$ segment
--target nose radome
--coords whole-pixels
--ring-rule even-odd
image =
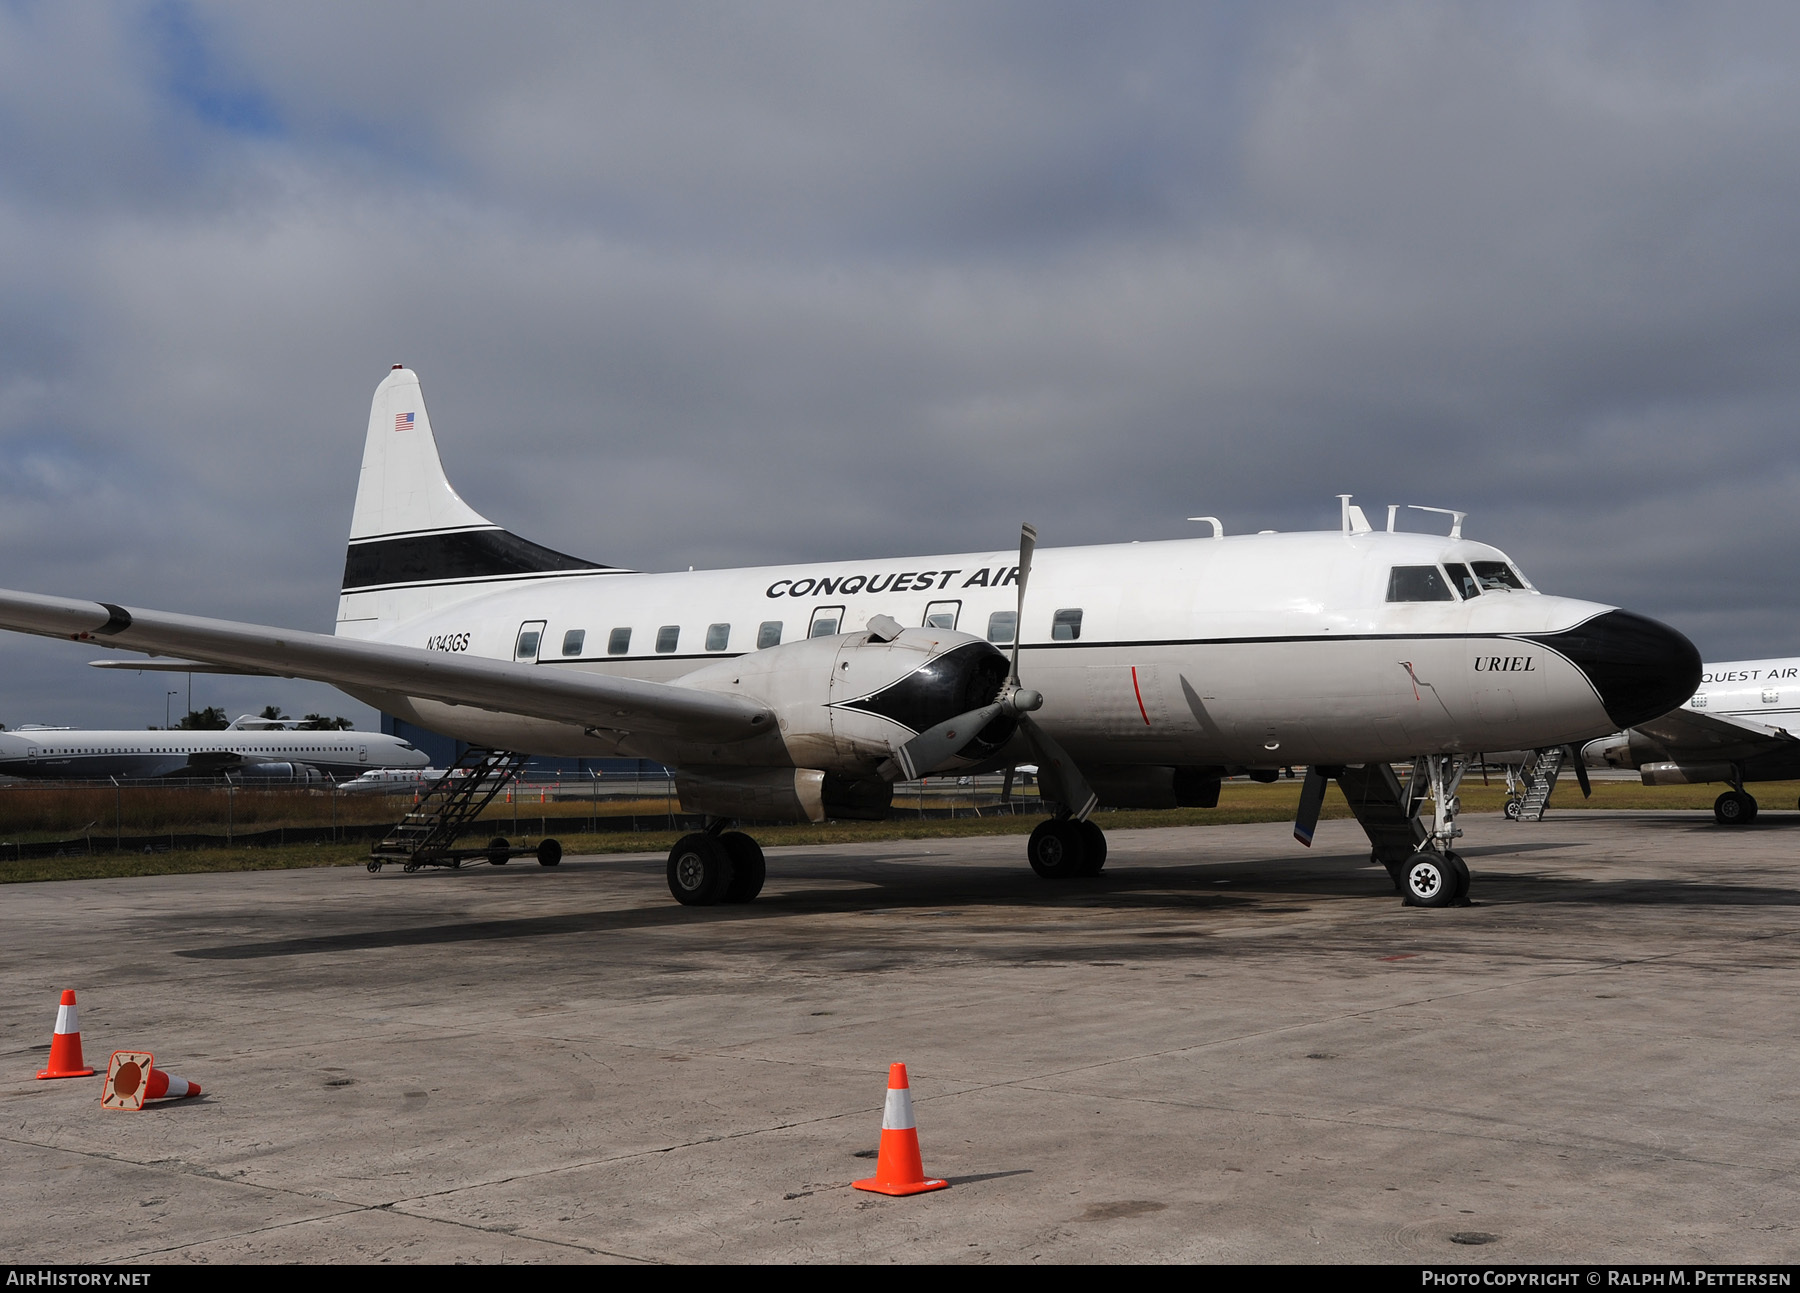
[[[1610,719],[1624,730],[1678,708],[1692,696],[1701,680],[1702,666],[1698,651],[1684,635],[1652,619],[1624,610],[1610,610],[1560,633],[1528,636],[1577,664],[1596,690]]]

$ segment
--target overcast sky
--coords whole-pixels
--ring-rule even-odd
[[[0,2],[0,586],[329,630],[372,389],[395,361],[418,370],[449,474],[470,503],[509,529],[562,550],[641,570],[996,548],[1030,518],[1048,545],[1188,535],[1187,515],[1214,513],[1233,531],[1336,527],[1337,495],[1468,509],[1467,534],[1507,549],[1542,589],[1624,605],[1682,628],[1709,660],[1800,652],[1800,169],[1800,8],[1791,5],[1053,4],[103,4]],[[87,670],[91,648],[0,637],[0,723],[161,724],[168,678]],[[198,678],[193,703],[372,714],[323,686]]]

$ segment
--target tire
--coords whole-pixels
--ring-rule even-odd
[[[505,866],[510,859],[510,846],[508,840],[502,837],[495,837],[488,842],[488,853],[487,860],[490,865]]]
[[[1438,854],[1430,851],[1423,851],[1413,855],[1404,868],[1404,883],[1405,905],[1432,908],[1448,907],[1454,902],[1457,883],[1454,867]]]
[[[1471,884],[1471,873],[1464,859],[1458,854],[1451,852],[1445,854],[1445,859],[1453,868],[1456,878],[1456,882],[1452,899],[1452,905],[1459,906],[1469,905],[1469,892]]]
[[[1085,860],[1086,842],[1080,825],[1071,819],[1051,819],[1041,823],[1032,833],[1028,845],[1028,859],[1033,870],[1041,877],[1047,879],[1066,879],[1079,875]]]
[[[683,905],[712,905],[724,899],[731,886],[733,873],[732,861],[726,849],[713,836],[700,832],[683,836],[670,851],[666,875],[671,894]]]
[[[1104,831],[1089,819],[1080,823],[1083,846],[1083,859],[1079,874],[1085,878],[1100,875],[1107,859],[1108,847]]]
[[[1714,805],[1715,821],[1722,826],[1744,826],[1754,821],[1757,814],[1757,805],[1755,799],[1745,792],[1731,790],[1720,795]]]
[[[562,859],[563,850],[559,841],[552,838],[541,841],[536,850],[536,858],[541,867],[556,867]]]
[[[755,899],[763,886],[766,875],[766,865],[763,851],[752,837],[742,832],[730,831],[717,837],[719,843],[730,857],[733,875],[722,901],[730,903],[748,903]]]
[[[1508,798],[1504,805],[1503,812],[1505,819],[1515,821],[1519,820],[1522,814],[1522,800]]]

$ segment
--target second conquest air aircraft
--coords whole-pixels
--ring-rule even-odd
[[[1105,836],[1088,817],[1096,806],[1212,805],[1227,774],[1272,780],[1281,766],[1308,767],[1295,834],[1309,843],[1328,779],[1336,778],[1407,903],[1441,907],[1466,899],[1469,871],[1454,851],[1458,784],[1475,751],[1579,744],[1662,715],[1694,693],[1700,656],[1682,634],[1627,610],[1539,593],[1501,550],[1462,538],[1460,513],[1444,537],[1376,528],[1344,497],[1339,531],[1225,536],[1215,520],[1211,538],[1037,551],[1029,525],[1017,550],[669,574],[637,573],[558,553],[511,534],[468,507],[446,480],[416,374],[397,364],[374,393],[334,636],[0,590],[0,628],[173,657],[182,663],[321,680],[406,721],[489,748],[551,755],[648,757],[672,769],[684,809],[710,818],[669,853],[668,886],[683,904],[750,901],[764,883],[763,852],[733,821],[883,817],[897,780],[1036,764],[1054,813],[1031,834],[1027,858],[1042,877],[1095,875],[1105,860]],[[1412,762],[1405,786],[1389,767]]]

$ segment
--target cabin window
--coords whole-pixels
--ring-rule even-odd
[[[1456,599],[1437,566],[1400,566],[1392,568],[1386,598],[1387,602],[1431,602],[1452,601]]]
[[[1061,641],[1078,640],[1081,634],[1083,611],[1077,608],[1055,610],[1052,622],[1052,640]]]
[[[544,626],[543,622],[530,622],[522,626],[516,640],[515,660],[535,660],[538,655],[540,643]]]
[[[579,629],[573,629],[565,632],[562,642],[561,653],[564,657],[580,656],[585,643],[585,630]]]
[[[930,603],[927,607],[922,623],[924,627],[949,630],[956,629],[961,605],[961,601],[942,601]]]
[[[1480,591],[1478,582],[1470,572],[1469,567],[1460,563],[1446,563],[1445,569],[1450,577],[1452,587],[1465,601],[1478,595]]]
[[[783,621],[768,621],[760,624],[757,637],[757,650],[766,649],[780,644],[783,630]]]
[[[607,654],[616,656],[628,654],[632,633],[632,629],[628,627],[622,627],[611,630],[608,641]]]
[[[1017,610],[1007,610],[990,613],[986,635],[989,642],[1003,645],[1012,643],[1016,634],[1017,622]]]
[[[807,636],[813,638],[838,634],[844,608],[840,606],[815,607]]]
[[[1472,563],[1474,574],[1482,590],[1511,590],[1524,591],[1526,586],[1518,573],[1505,562],[1491,561],[1477,561]]]
[[[730,625],[726,623],[716,623],[708,626],[705,639],[705,650],[710,651],[722,651],[727,649],[730,631]]]
[[[655,647],[656,653],[672,653],[676,651],[679,642],[680,628],[677,624],[659,627],[656,638]]]

